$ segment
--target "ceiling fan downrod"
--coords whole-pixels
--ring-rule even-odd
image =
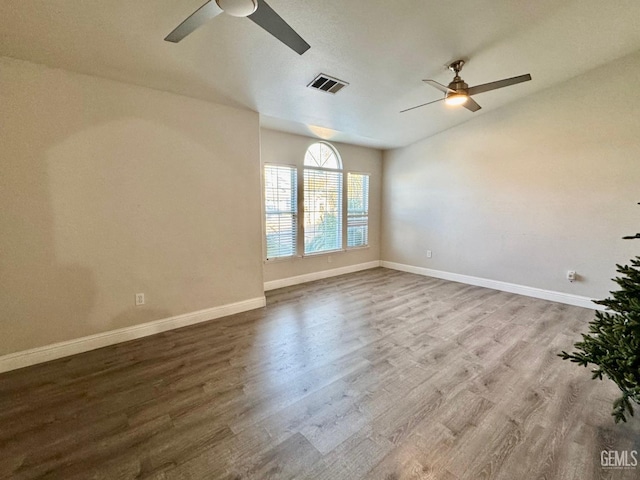
[[[459,75],[465,63],[464,60],[458,60],[448,65],[448,69],[452,71],[455,75],[454,79],[448,84],[448,89],[453,90],[445,94],[445,103],[452,105],[460,105],[465,103],[468,98],[468,85]]]

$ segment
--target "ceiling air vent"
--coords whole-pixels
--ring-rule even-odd
[[[348,83],[338,79],[329,76],[324,74],[320,74],[309,84],[306,86],[329,93],[334,94],[341,90],[345,86],[349,85]]]

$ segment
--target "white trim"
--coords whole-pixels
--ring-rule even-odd
[[[500,281],[454,273],[436,270],[386,261],[381,261],[381,266],[386,268],[432,277],[503,291],[536,298],[592,309],[597,310],[604,310],[603,306],[594,304],[590,298],[572,294],[547,290]]]
[[[267,291],[308,282],[364,270],[379,267],[381,262],[376,260],[370,262],[352,265],[328,270],[320,271],[288,278],[270,281],[264,283],[264,290]]]
[[[0,356],[0,373],[25,367],[119,343],[141,338],[174,329],[187,326],[246,311],[264,307],[267,299],[263,296],[243,301],[179,315],[146,323],[61,342],[41,347]]]

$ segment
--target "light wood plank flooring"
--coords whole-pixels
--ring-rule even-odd
[[[640,421],[616,426],[610,416],[611,402],[618,395],[613,383],[592,381],[588,370],[560,360],[555,353],[570,348],[593,315],[593,311],[380,268],[270,292],[266,308],[0,375],[0,478],[111,479],[318,479],[543,480],[639,479],[640,469],[608,470],[600,466],[600,450],[640,450]]]

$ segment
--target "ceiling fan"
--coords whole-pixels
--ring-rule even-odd
[[[401,113],[444,100],[447,105],[461,105],[473,112],[480,110],[481,106],[470,97],[474,95],[532,80],[531,74],[527,74],[470,87],[462,79],[459,74],[465,63],[464,60],[458,60],[448,65],[448,69],[452,71],[455,75],[453,80],[446,86],[430,79],[422,80],[445,94],[443,98],[412,107],[401,111]]]
[[[209,0],[174,29],[164,40],[175,43],[180,41],[209,20],[223,13],[236,17],[247,17],[286,45],[301,55],[309,49],[310,45],[299,35],[263,0]]]

